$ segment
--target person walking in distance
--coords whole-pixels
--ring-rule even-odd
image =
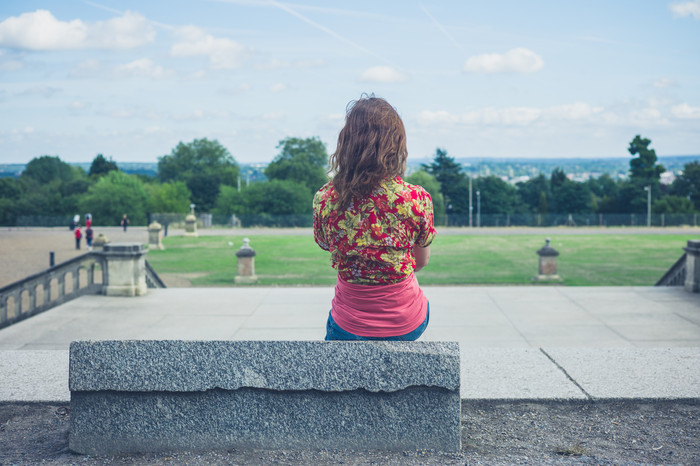
[[[94,234],[93,230],[89,224],[86,228],[85,233],[86,243],[88,251],[92,251],[93,236]]]
[[[82,232],[78,223],[75,228],[74,234],[75,238],[76,249],[79,250],[82,236]]]
[[[127,217],[127,214],[124,214],[122,220],[121,219],[121,224],[123,228],[124,233],[125,232],[127,231],[127,227],[129,223],[129,221]]]

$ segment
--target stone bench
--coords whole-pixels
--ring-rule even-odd
[[[71,343],[69,379],[71,406],[70,450],[90,455],[189,450],[276,449],[415,450],[459,451],[460,447],[460,363],[458,342],[335,342],[313,341],[166,341],[77,341]]]

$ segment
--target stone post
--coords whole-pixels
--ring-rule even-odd
[[[686,252],[686,278],[684,286],[685,290],[690,292],[699,293],[700,291],[700,240],[688,240],[687,247],[683,248]]]
[[[105,245],[109,243],[109,239],[103,234],[100,234],[94,239],[93,244],[93,248],[97,251],[99,251],[103,249]]]
[[[198,237],[197,228],[197,221],[195,215],[191,214],[188,214],[185,219],[185,232],[184,237]]]
[[[198,237],[197,228],[197,220],[194,213],[195,204],[190,204],[191,212],[186,216],[185,221],[185,237]]]
[[[535,281],[542,281],[557,282],[562,281],[561,277],[557,274],[557,257],[560,253],[550,246],[550,239],[546,237],[546,245],[537,251],[539,258],[538,274],[532,279]]]
[[[149,248],[154,249],[163,250],[164,248],[162,243],[163,233],[163,227],[157,221],[153,221],[148,227],[149,239]]]
[[[105,259],[105,269],[103,273],[103,294],[110,296],[138,296],[145,295],[147,291],[145,264],[145,256],[147,252],[143,244],[135,243],[111,243],[104,246],[102,253]]]
[[[235,283],[249,284],[257,282],[257,276],[255,275],[254,260],[256,253],[249,245],[249,238],[244,238],[243,242],[244,242],[243,246],[236,252],[237,260],[237,274],[234,280]]]

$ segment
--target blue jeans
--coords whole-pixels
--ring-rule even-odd
[[[326,328],[327,332],[325,340],[360,340],[371,341],[375,340],[396,341],[415,341],[421,336],[427,327],[429,322],[429,313],[430,309],[428,302],[426,313],[426,320],[414,330],[404,335],[383,337],[368,337],[356,335],[343,330],[333,319],[330,313],[328,319]]]

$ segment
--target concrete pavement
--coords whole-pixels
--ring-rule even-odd
[[[423,287],[431,303],[431,322],[422,339],[459,341],[461,346],[462,399],[609,399],[644,398],[659,399],[700,398],[700,294],[691,294],[679,288],[636,287],[572,287],[552,286],[496,287]],[[81,339],[160,339],[321,340],[334,288],[288,287],[240,287],[232,288],[174,288],[150,290],[146,296],[133,298],[85,296],[0,331],[0,401],[67,401],[68,348],[71,341]]]

